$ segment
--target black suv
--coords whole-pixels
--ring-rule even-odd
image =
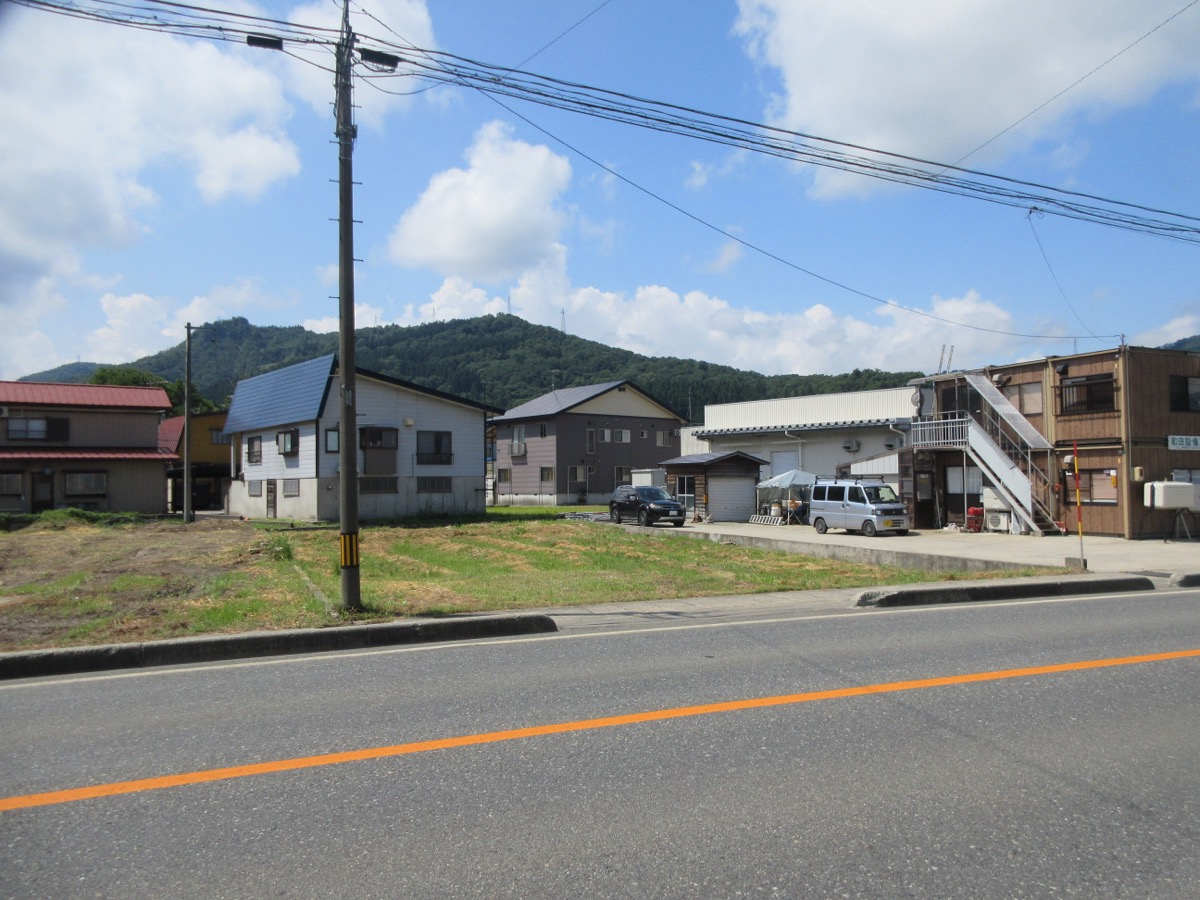
[[[617,488],[609,502],[610,517],[613,522],[620,524],[624,518],[636,518],[639,525],[649,526],[660,520],[666,520],[676,527],[681,527],[684,523],[684,508],[666,490],[657,486],[637,486],[625,485]]]

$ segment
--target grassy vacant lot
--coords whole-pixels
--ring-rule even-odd
[[[306,528],[277,524],[205,519],[185,528],[178,520],[141,520],[65,511],[47,514],[30,523],[8,522],[15,530],[0,531],[0,651],[84,644],[130,642],[204,633],[346,624],[339,612],[339,577],[336,528]],[[429,523],[362,528],[362,593],[365,609],[354,621],[382,621],[400,617],[771,591],[865,586],[929,581],[929,573],[847,563],[682,539],[649,539],[606,524],[555,518],[555,510],[498,510],[483,521]]]

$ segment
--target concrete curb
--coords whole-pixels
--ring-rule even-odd
[[[1170,586],[1175,587],[1189,588],[1200,587],[1200,574],[1196,573],[1185,574],[1179,573],[1172,576],[1169,582]]]
[[[949,584],[869,590],[859,593],[854,604],[860,607],[872,606],[887,607],[1018,599],[1129,591],[1151,591],[1156,588],[1150,578],[1142,576],[1097,576],[1063,579],[1024,579],[972,584]]]
[[[512,636],[558,631],[557,625],[550,616],[542,614],[516,614],[499,616],[479,616],[325,628],[251,632],[243,634],[208,636],[148,642],[0,653],[0,679],[8,679],[207,662],[229,659],[357,649],[416,643]]]

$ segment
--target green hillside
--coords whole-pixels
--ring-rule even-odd
[[[506,409],[554,389],[624,379],[630,380],[689,419],[699,419],[706,404],[901,386],[921,373],[859,370],[839,375],[787,375],[773,376],[676,357],[648,357],[573,336],[507,314],[408,327],[390,325],[357,330],[356,349],[358,367]],[[220,404],[228,401],[238,380],[337,350],[337,335],[312,333],[300,327],[253,326],[242,317],[207,324],[193,331],[193,383],[198,393]],[[185,348],[182,344],[128,364],[171,382],[184,378]],[[87,382],[99,364],[78,363],[31,375],[21,380]]]

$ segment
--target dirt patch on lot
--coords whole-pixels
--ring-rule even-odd
[[[100,528],[86,524],[34,524],[18,531],[0,533],[0,651],[46,645],[87,626],[108,611],[120,610],[115,626],[96,636],[105,640],[138,640],[162,634],[152,621],[161,622],[166,604],[176,605],[204,595],[219,577],[251,567],[255,558],[255,529],[237,520],[201,520],[185,528],[180,522],[156,522]]]

